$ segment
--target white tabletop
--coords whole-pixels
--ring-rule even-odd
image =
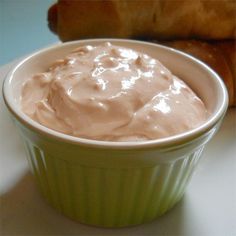
[[[34,183],[34,179],[30,173],[23,148],[22,143],[18,134],[10,119],[9,115],[3,102],[2,96],[0,93],[0,235],[22,235],[26,236],[41,235],[102,235],[106,236],[119,235],[139,235],[184,236],[236,236],[236,109],[230,109],[225,118],[222,127],[204,151],[203,156],[182,200],[173,209],[163,216],[153,222],[134,227],[119,229],[105,229],[87,226],[75,222],[59,214],[46,203],[40,195]],[[0,89],[5,74],[11,68],[12,64],[0,67]]]

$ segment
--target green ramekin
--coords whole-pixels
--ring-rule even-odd
[[[188,182],[198,162],[205,144],[209,141],[218,129],[226,111],[228,103],[227,91],[223,83],[216,73],[200,61],[179,51],[163,46],[139,41],[115,39],[95,39],[93,40],[84,40],[55,45],[32,54],[19,63],[7,76],[4,82],[3,93],[5,102],[21,135],[26,147],[29,162],[37,183],[43,195],[51,205],[65,215],[82,223],[104,227],[121,227],[139,224],[150,221],[163,214],[175,205],[182,197]],[[185,81],[203,100],[209,112],[209,118],[204,124],[193,130],[177,135],[162,139],[139,142],[111,142],[90,140],[74,137],[51,130],[33,121],[22,112],[20,106],[20,96],[23,83],[33,74],[45,71],[52,62],[62,57],[76,47],[84,45],[95,45],[108,41],[114,44],[135,49],[158,59],[175,74]]]

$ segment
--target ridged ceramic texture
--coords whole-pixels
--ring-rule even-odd
[[[192,153],[183,156],[174,161],[165,162],[148,167],[140,168],[102,168],[92,167],[76,164],[60,159],[33,145],[30,141],[26,141],[26,145],[29,155],[29,159],[34,175],[43,194],[50,204],[69,217],[83,223],[105,227],[120,227],[130,225],[134,225],[149,221],[161,215],[173,206],[176,202],[180,200],[191,175],[198,161],[203,148],[203,145]]]

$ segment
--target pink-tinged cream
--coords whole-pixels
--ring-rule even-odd
[[[21,103],[23,112],[39,123],[54,130],[67,134],[83,138],[114,141],[132,141],[158,139],[178,134],[195,128],[203,123],[207,118],[207,111],[203,103],[186,84],[175,76],[157,60],[139,52],[125,48],[106,43],[95,47],[87,46],[78,48],[63,59],[57,61],[45,72],[35,75],[27,80],[22,90],[22,98]]]

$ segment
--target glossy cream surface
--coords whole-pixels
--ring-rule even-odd
[[[157,60],[137,51],[107,43],[97,46],[85,46],[76,49],[64,58],[57,61],[44,72],[33,76],[26,81],[22,89],[21,104],[23,112],[39,123],[54,130],[67,134],[83,138],[114,141],[131,141],[148,140],[166,137],[185,132],[202,124],[207,118],[207,111],[203,103],[186,84],[175,76]]]

